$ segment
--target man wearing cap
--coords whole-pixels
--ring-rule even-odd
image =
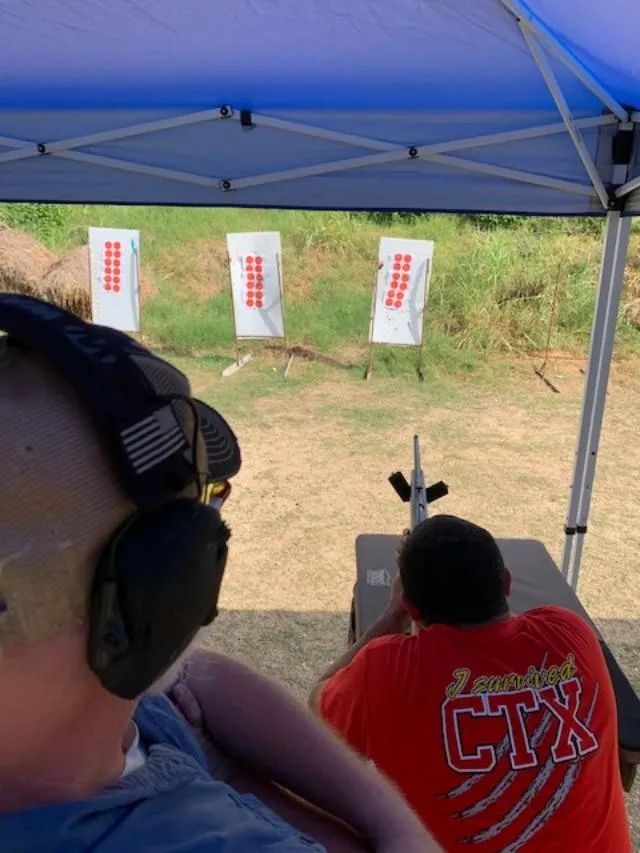
[[[36,299],[0,294],[0,397],[0,649],[0,849],[4,853],[124,853],[150,850],[166,853],[299,853],[323,850],[303,832],[312,825],[329,852],[376,849],[382,853],[434,851],[416,819],[395,792],[278,687],[237,663],[202,652],[182,665],[202,626],[212,622],[227,555],[229,531],[218,513],[229,490],[226,483],[241,467],[236,437],[220,415],[192,398],[187,378],[124,335],[92,325]],[[182,673],[171,694],[192,719],[201,713],[204,733],[226,759],[226,768],[247,770],[237,790],[220,780],[185,718],[160,690]],[[354,827],[370,846],[326,816],[282,791],[272,782]],[[252,794],[259,791],[293,826]]]

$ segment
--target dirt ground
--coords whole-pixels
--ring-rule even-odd
[[[577,362],[557,361],[548,372],[561,393],[554,394],[534,375],[530,364],[504,364],[463,379],[428,378],[425,383],[376,377],[366,383],[360,377],[296,363],[288,381],[263,372],[275,369],[253,363],[230,379],[221,380],[220,372],[193,362],[181,365],[189,371],[197,392],[229,415],[243,447],[244,461],[227,513],[233,529],[232,554],[223,590],[223,610],[207,641],[220,650],[244,660],[287,685],[297,695],[303,698],[317,675],[344,650],[354,575],[354,538],[361,532],[398,532],[406,524],[407,512],[386,481],[392,470],[411,468],[411,434],[420,433],[428,479],[448,481],[451,493],[437,505],[438,510],[461,514],[487,526],[498,537],[539,537],[558,561],[561,557],[564,525],[584,377]],[[610,389],[579,593],[636,689],[640,690],[640,484],[637,456],[640,409],[640,365],[616,367]],[[628,801],[636,846],[640,845],[640,781]]]

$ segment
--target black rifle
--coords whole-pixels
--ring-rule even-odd
[[[389,481],[402,501],[410,503],[410,530],[427,518],[428,512],[428,504],[448,494],[448,485],[442,481],[438,482],[427,487],[423,470],[421,464],[419,440],[418,436],[414,434],[413,443],[413,469],[410,484],[402,472],[395,472],[389,477]]]

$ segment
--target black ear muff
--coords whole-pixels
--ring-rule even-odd
[[[114,535],[101,554],[94,576],[90,605],[89,662],[105,689],[125,699],[134,699],[150,687],[184,651],[202,626],[210,623],[217,614],[217,603],[227,557],[228,529],[215,509],[190,499],[176,499],[153,511],[134,515]]]

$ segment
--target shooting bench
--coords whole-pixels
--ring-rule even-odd
[[[635,778],[637,766],[640,762],[640,700],[575,593],[566,581],[544,545],[537,540],[504,539],[497,542],[512,576],[511,609],[517,613],[545,605],[562,606],[578,614],[590,623],[599,637],[614,687],[618,710],[620,761],[621,773],[625,790],[629,791]],[[394,535],[362,534],[356,540],[357,581],[355,586],[349,634],[349,642],[355,642],[372,625],[383,610],[388,600],[390,585],[396,573],[396,553],[399,537]]]

